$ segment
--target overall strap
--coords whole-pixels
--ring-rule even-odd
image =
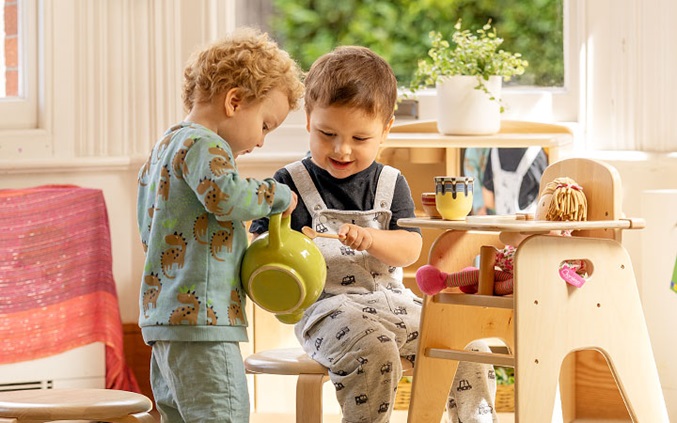
[[[385,164],[378,179],[373,208],[376,210],[390,210],[392,202],[397,179],[400,172],[396,169]]]
[[[516,170],[516,172],[520,177],[524,177],[533,163],[537,157],[539,153],[541,148],[537,146],[532,146],[527,148],[527,150],[524,154]]]
[[[307,170],[301,161],[296,161],[285,166],[295,184],[300,196],[304,203],[309,213],[313,214],[320,210],[326,209],[326,206],[320,195]]]
[[[502,172],[503,172],[503,170],[501,166],[500,158],[498,148],[492,148],[490,152],[491,156],[492,171],[494,176],[494,177]]]
[[[497,148],[492,148],[491,150],[492,170],[495,175],[501,175],[507,173],[512,173],[521,177],[524,177],[535,160],[539,153],[541,148],[537,146],[531,146],[525,151],[515,171],[511,172],[503,170],[500,160],[499,149]]]

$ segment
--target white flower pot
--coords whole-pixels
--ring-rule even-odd
[[[501,76],[493,76],[483,83],[491,95],[480,89],[475,89],[479,83],[478,76],[450,76],[437,83],[438,119],[437,127],[440,133],[451,135],[484,135],[497,133],[500,129],[500,104],[498,100],[501,94],[502,80]],[[497,100],[491,100],[492,95]]]

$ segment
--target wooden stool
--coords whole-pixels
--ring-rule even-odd
[[[327,368],[312,359],[300,348],[286,348],[282,349],[267,350],[250,355],[244,361],[247,373],[256,374],[298,375],[296,390],[296,423],[322,423],[322,384],[329,379]],[[412,365],[407,359],[401,359],[404,374],[410,374],[414,371]]]
[[[64,420],[90,420],[117,423],[130,423],[134,422],[155,423],[155,418],[149,414],[153,406],[151,400],[143,395],[126,391],[106,389],[47,389],[0,392],[0,423],[17,423],[26,422],[37,423]]]

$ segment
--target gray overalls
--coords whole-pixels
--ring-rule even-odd
[[[417,348],[422,301],[402,284],[402,269],[389,267],[366,252],[355,251],[335,239],[317,237],[314,241],[324,255],[327,266],[327,278],[324,291],[316,303],[307,309],[302,318],[295,326],[296,335],[308,355],[329,369],[329,376],[335,387],[338,401],[342,405],[343,423],[388,423],[393,408],[397,386],[402,374],[401,357],[414,361]],[[311,217],[314,230],[323,233],[336,233],[343,223],[388,230],[392,214],[390,210],[394,190],[399,172],[392,167],[384,166],[378,181],[373,210],[359,211],[327,209],[304,165],[299,161],[286,166]],[[493,423],[497,421],[493,407],[495,392],[495,379],[492,365],[463,362],[459,365],[449,397],[448,413],[451,422]],[[489,351],[484,341],[475,341],[466,348]]]
[[[295,328],[296,334],[304,349],[311,357],[329,369],[329,375],[336,389],[338,400],[342,407],[344,422],[388,422],[392,410],[396,388],[402,373],[400,356],[415,356],[422,301],[402,285],[402,269],[389,267],[365,251],[359,252],[345,246],[339,240],[318,237],[314,240],[327,261],[327,278],[324,292],[318,301],[309,308]],[[319,232],[336,233],[343,223],[352,223],[360,226],[387,229],[391,218],[390,208],[398,171],[388,166],[384,167],[379,178],[373,211],[328,210],[302,163],[297,162],[287,166],[302,199],[312,216],[314,229]]]

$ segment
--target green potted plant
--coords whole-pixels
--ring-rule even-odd
[[[496,29],[491,26],[491,19],[480,29],[474,31],[462,29],[461,19],[454,25],[455,31],[452,36],[453,47],[437,30],[429,33],[432,45],[428,52],[428,58],[420,60],[409,88],[413,93],[424,87],[436,86],[438,94],[438,130],[446,134],[490,134],[500,131],[500,115],[504,110],[501,100],[502,81],[507,81],[513,76],[523,74],[528,62],[518,53],[512,53],[499,49],[504,40],[497,36]]]

